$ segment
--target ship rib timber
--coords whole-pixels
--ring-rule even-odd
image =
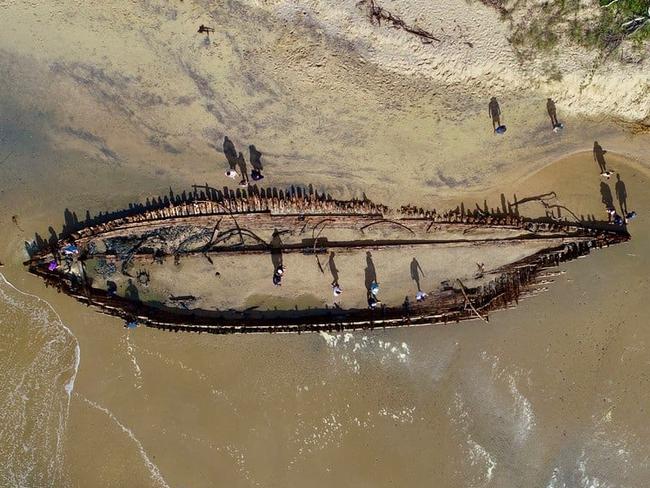
[[[592,250],[629,240],[626,229],[602,223],[585,224],[526,219],[513,215],[429,211],[406,206],[396,210],[366,201],[339,201],[293,192],[265,192],[212,200],[196,200],[141,210],[80,228],[48,249],[39,250],[27,263],[29,270],[60,290],[103,312],[166,330],[220,333],[247,332],[292,332],[361,329],[447,323],[487,316],[493,311],[513,307],[519,299],[539,294],[541,276],[548,276],[548,268],[587,254]],[[316,256],[327,253],[346,265],[342,277],[344,306],[333,306],[326,269],[332,267],[329,261],[324,268]],[[404,271],[415,254],[427,266],[427,299],[422,302],[403,300],[404,295],[414,295],[413,284]],[[369,277],[380,273],[382,307],[370,310],[365,303]],[[287,265],[282,287],[273,287],[270,277],[279,259]],[[475,274],[474,262],[485,261],[487,272]],[[78,255],[66,255],[66,245],[78,248]],[[462,279],[463,287],[448,285]],[[382,265],[377,273],[373,259]],[[365,261],[365,286],[361,270]],[[48,269],[56,261],[57,269]]]

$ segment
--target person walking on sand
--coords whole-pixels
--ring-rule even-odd
[[[496,97],[492,97],[489,103],[488,110],[489,108],[489,116],[491,117],[493,124],[493,129],[496,131],[501,125],[500,117],[501,113],[499,104]]]
[[[371,309],[375,309],[381,303],[376,297],[374,294],[369,292],[367,296],[368,307]]]
[[[378,295],[379,291],[379,285],[376,281],[372,281],[370,285],[369,290],[372,295],[376,297]]]

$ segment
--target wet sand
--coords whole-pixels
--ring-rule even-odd
[[[81,362],[71,399],[61,456],[61,482],[68,485],[209,486],[296,486],[307,482],[312,486],[406,485],[483,486],[640,486],[646,478],[646,449],[650,434],[645,425],[647,333],[643,327],[649,262],[643,251],[650,229],[646,223],[650,202],[643,194],[649,179],[644,169],[611,154],[610,165],[622,174],[629,196],[629,206],[640,214],[630,227],[633,240],[568,264],[547,293],[524,302],[515,310],[494,314],[489,325],[476,321],[465,324],[338,335],[272,335],[223,337],[166,333],[148,329],[124,330],[119,321],[98,314],[47,288],[10,261],[2,272],[24,291],[36,293],[51,303],[75,336],[61,335],[67,345],[59,363],[65,371],[59,381],[58,398],[65,400],[64,385],[72,375],[75,340],[80,344]],[[604,215],[599,189],[601,179],[589,152],[561,160],[508,190],[520,198],[556,191],[558,202],[579,214]],[[34,323],[28,308],[23,319],[18,317],[4,342],[21,351],[21,341],[33,336]],[[32,403],[50,411],[51,402],[32,389]],[[13,229],[13,236],[2,248],[14,249],[19,242]],[[466,207],[484,198],[475,195],[463,199]],[[44,470],[43,479],[53,479],[49,470],[37,463],[35,471]],[[488,197],[488,205],[501,203],[497,194]],[[16,441],[3,437],[3,449]],[[38,447],[41,438],[25,438]],[[10,467],[19,470],[24,459]]]

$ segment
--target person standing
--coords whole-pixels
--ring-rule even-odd
[[[501,113],[499,104],[496,97],[492,97],[488,106],[489,112],[489,116],[491,117],[493,124],[493,129],[496,131],[501,125],[500,117]]]
[[[378,307],[381,303],[374,294],[369,292],[367,295],[367,299],[369,309],[374,309]]]
[[[558,121],[557,116],[557,112],[555,103],[551,98],[547,98],[547,111],[552,123],[552,128],[555,129],[561,125]]]

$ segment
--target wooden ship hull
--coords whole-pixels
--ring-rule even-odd
[[[25,264],[46,283],[88,305],[127,321],[168,330],[218,333],[326,331],[437,324],[472,319],[488,320],[489,312],[514,306],[518,301],[544,291],[559,263],[587,255],[593,250],[629,240],[626,228],[605,223],[574,223],[522,218],[515,214],[457,210],[442,214],[413,207],[393,209],[364,200],[341,201],[296,188],[285,192],[257,190],[218,192],[207,187],[205,191],[180,200],[173,197],[85,223],[58,240],[37,250]],[[368,307],[369,287],[373,282],[381,283],[380,304],[373,308]],[[270,277],[279,266],[287,267],[280,286],[275,286]],[[423,301],[415,301],[415,286],[428,294]],[[340,283],[344,291],[340,297],[333,296],[331,286]]]

